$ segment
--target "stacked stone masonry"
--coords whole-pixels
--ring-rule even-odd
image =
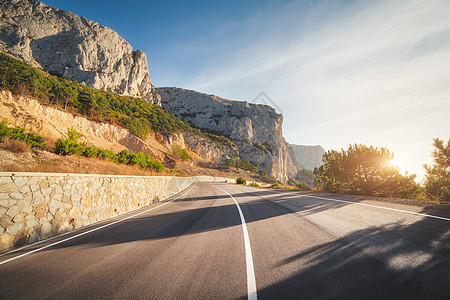
[[[26,244],[33,243],[51,236],[85,226],[147,206],[165,199],[185,189],[195,181],[204,180],[226,180],[217,178],[203,177],[174,177],[166,176],[148,177],[100,175],[63,174],[7,173],[0,173],[0,253]]]

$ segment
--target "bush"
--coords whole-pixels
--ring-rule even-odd
[[[99,149],[98,156],[103,159],[110,160],[108,161],[116,162],[118,161],[118,157],[117,156],[114,152],[114,151],[106,149]]]
[[[30,150],[30,145],[24,142],[19,140],[10,139],[5,141],[5,147],[12,152],[16,153],[20,153],[29,152]]]
[[[35,148],[44,149],[46,146],[46,140],[42,136],[34,134],[30,132],[27,132],[25,128],[17,126],[15,127],[9,127],[7,119],[3,119],[0,125],[0,138],[1,142],[5,138],[22,141],[30,146],[28,147]]]
[[[255,182],[252,182],[248,184],[249,186],[254,187],[260,187],[260,185]]]
[[[303,182],[299,182],[296,184],[296,188],[300,190],[301,191],[311,191],[311,187],[305,183]]]
[[[99,148],[98,148],[94,146],[89,146],[84,149],[83,156],[92,158],[97,157],[99,152]]]
[[[188,161],[192,159],[186,150],[186,149],[181,148],[181,146],[179,145],[174,145],[172,148],[172,155],[173,155],[175,159],[180,159],[183,161]]]
[[[151,160],[147,163],[147,167],[149,167],[158,172],[162,172],[164,169],[164,167],[162,163],[158,161],[150,159]]]
[[[259,175],[264,177],[268,177],[267,171],[265,170],[259,170],[258,173]]]
[[[84,153],[86,146],[82,144],[79,143],[78,140],[81,136],[80,134],[76,132],[73,128],[69,128],[67,132],[67,138],[61,138],[57,139],[55,146],[55,152],[56,154],[65,155],[81,155]]]
[[[236,179],[236,183],[239,184],[246,185],[246,180],[241,176],[240,176]]]
[[[164,170],[164,166],[159,162],[149,157],[142,153],[136,153],[132,151],[129,151],[125,149],[118,153],[116,157],[118,162],[123,164],[136,165],[140,167],[142,169],[150,168],[155,170],[156,171],[160,172],[160,171]]]
[[[226,159],[224,163],[230,167],[234,167],[249,171],[254,173],[258,173],[258,171],[257,167],[247,160],[242,161],[241,159],[235,159],[237,160],[231,159]]]
[[[433,145],[435,148],[432,153],[434,160],[434,165],[431,166],[425,165],[424,166],[427,172],[425,182],[425,188],[426,194],[428,198],[437,202],[437,203],[444,202],[450,202],[450,138],[445,146],[444,141],[437,138],[433,140]]]
[[[276,181],[276,182],[272,184],[272,188],[277,189],[281,189],[283,187],[281,182],[280,181]]]

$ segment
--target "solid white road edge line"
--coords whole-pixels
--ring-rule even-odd
[[[255,275],[252,255],[249,237],[245,219],[242,211],[237,201],[231,194],[224,190],[216,186],[213,186],[227,194],[232,198],[237,207],[241,220],[244,238],[245,251],[246,259],[247,280],[248,300],[257,300],[257,293]]]
[[[312,196],[308,194],[300,194],[301,197],[306,197],[320,199],[330,201],[339,202],[357,205],[372,207],[377,208],[394,211],[410,214],[426,217],[438,219],[448,221],[450,221],[450,218],[446,218],[444,217],[426,214],[414,212],[398,209],[380,206],[368,204],[349,201],[330,198],[316,196]],[[284,194],[288,193],[297,194],[297,192],[285,192],[271,191],[272,193],[279,194]],[[366,199],[369,200],[371,199]]]
[[[330,201],[341,202],[346,203],[371,207],[383,209],[388,210],[405,213],[421,216],[443,220],[450,221],[450,218],[448,218],[437,216],[420,213],[403,210],[392,208],[374,205],[362,203],[357,203],[355,202],[342,200],[329,198],[315,196],[305,195],[303,196],[306,197],[320,199]]]
[[[166,205],[178,199],[186,194],[182,192],[182,194],[175,198],[162,204],[157,206],[127,217],[104,225],[90,230],[73,236],[67,238],[50,244],[33,250],[17,256],[6,260],[1,262],[0,261],[0,265],[2,265],[15,260],[23,257],[40,251],[53,246],[76,238],[90,233],[113,225],[129,219],[140,215],[161,207]],[[190,188],[188,192],[191,190]]]

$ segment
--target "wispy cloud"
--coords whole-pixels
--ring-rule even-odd
[[[443,0],[420,1],[406,0],[402,1],[309,1],[290,2],[279,5],[270,5],[243,21],[223,24],[212,30],[210,35],[180,46],[186,58],[197,62],[197,68],[173,84],[240,100],[252,100],[261,90],[265,92],[280,105],[285,113],[284,131],[288,141],[303,144],[320,144],[328,148],[340,148],[354,142],[359,142],[388,147],[396,153],[397,157],[409,157],[402,167],[422,175],[422,163],[430,161],[429,154],[433,137],[448,138],[450,121],[450,2]]]

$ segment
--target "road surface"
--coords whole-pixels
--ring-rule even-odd
[[[37,243],[0,257],[0,299],[257,299],[450,299],[450,221],[448,211],[433,211],[418,207],[324,194],[276,191],[218,183],[198,183],[174,199],[119,217]]]

